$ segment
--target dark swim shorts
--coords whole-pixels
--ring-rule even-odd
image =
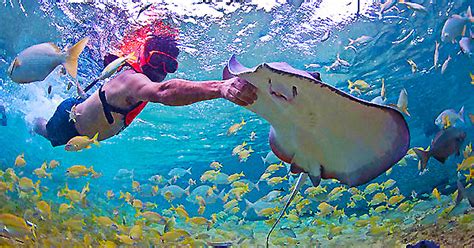
[[[46,125],[46,129],[48,134],[48,138],[53,146],[57,146],[64,145],[72,138],[76,136],[81,135],[77,132],[74,120],[69,120],[69,112],[73,106],[82,103],[85,99],[70,98],[63,101],[57,108],[55,112]]]

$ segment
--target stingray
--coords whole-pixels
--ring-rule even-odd
[[[291,172],[300,174],[292,193],[279,217],[269,232],[267,238],[267,247],[269,237],[293,199],[308,177],[315,187],[320,183],[321,178],[326,179],[334,178],[351,187],[365,184],[378,176],[390,168],[404,157],[409,147],[410,135],[408,126],[403,116],[397,109],[359,99],[322,82],[318,73],[312,73],[296,69],[284,62],[264,63],[252,68],[248,68],[239,63],[233,54],[224,70],[224,78],[236,76],[242,78],[257,88],[257,100],[246,108],[268,121],[271,126],[269,133],[269,144],[275,155],[283,161],[291,164]]]

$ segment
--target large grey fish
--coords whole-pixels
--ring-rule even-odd
[[[466,16],[464,17],[460,15],[455,14],[448,18],[445,23],[442,29],[441,34],[441,40],[444,42],[448,42],[450,41],[454,43],[457,37],[462,36],[466,26],[469,22],[474,22],[474,19],[471,12],[470,6],[469,6],[466,12]]]
[[[88,36],[77,43],[67,51],[63,52],[53,43],[44,43],[31,46],[20,53],[13,61],[8,70],[8,74],[12,81],[23,84],[44,80],[57,66],[62,64],[70,75],[74,78],[77,78],[78,58],[85,47],[89,39]]]
[[[415,153],[416,153],[420,160],[420,169],[425,169],[427,165],[429,158],[433,157],[440,162],[443,163],[445,162],[447,158],[453,154],[460,155],[460,150],[463,143],[466,137],[466,132],[459,128],[454,127],[450,127],[450,128],[439,131],[433,140],[432,139],[431,148],[427,151],[419,149],[414,149]]]

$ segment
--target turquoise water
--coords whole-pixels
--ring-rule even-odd
[[[30,122],[35,117],[49,118],[62,100],[74,94],[73,90],[66,91],[66,81],[55,71],[43,82],[27,85],[19,85],[12,82],[6,74],[8,66],[18,53],[31,45],[46,42],[53,42],[63,47],[74,43],[84,36],[91,36],[91,41],[79,61],[79,80],[85,84],[101,72],[101,57],[128,32],[152,11],[146,12],[137,22],[138,5],[58,4],[47,1],[4,1],[0,6],[0,72],[0,103],[5,106],[8,119],[7,127],[0,126],[0,170],[14,167],[15,157],[24,152],[27,165],[23,168],[15,168],[16,174],[39,180],[32,172],[45,161],[58,160],[62,165],[52,171],[52,179],[41,179],[43,196],[53,207],[53,215],[57,215],[57,204],[69,202],[55,196],[67,183],[70,188],[79,190],[89,181],[88,205],[82,209],[79,205],[74,211],[82,215],[90,229],[94,222],[89,220],[91,211],[112,217],[112,209],[118,209],[129,219],[133,219],[134,210],[118,198],[119,191],[132,192],[131,180],[113,180],[119,169],[134,170],[133,179],[143,185],[152,183],[147,179],[156,174],[169,178],[168,173],[172,168],[191,168],[192,174],[177,180],[176,184],[185,188],[190,177],[198,184],[191,187],[191,191],[203,183],[199,179],[213,161],[218,161],[225,167],[220,171],[229,175],[243,171],[246,179],[256,183],[266,168],[261,159],[269,153],[268,136],[269,124],[257,115],[222,99],[207,101],[184,107],[171,107],[150,103],[134,123],[119,135],[102,142],[100,146],[77,153],[66,152],[63,147],[52,148],[47,140],[31,132]],[[435,41],[440,42],[441,29],[447,18],[454,14],[464,14],[470,1],[416,1],[426,7],[427,13],[415,12],[400,4],[395,5],[400,9],[387,12],[379,18],[379,3],[363,3],[358,19],[355,13],[357,1],[346,1],[345,10],[317,8],[331,1],[315,1],[298,7],[280,3],[268,10],[250,4],[214,5],[212,14],[201,16],[202,3],[190,7],[168,4],[156,4],[156,13],[167,12],[169,22],[173,22],[180,31],[179,42],[181,46],[180,65],[176,74],[168,76],[196,80],[220,79],[222,68],[231,54],[236,54],[242,64],[250,67],[265,62],[284,61],[296,68],[320,71],[323,81],[348,93],[347,80],[363,79],[373,85],[373,89],[360,97],[369,101],[380,93],[381,78],[385,80],[388,102],[395,104],[403,87],[407,90],[410,116],[405,116],[411,135],[411,147],[427,147],[434,136],[434,119],[444,110],[465,108],[467,138],[462,148],[472,140],[473,130],[467,113],[474,113],[473,87],[469,73],[474,73],[473,58],[459,53],[459,44],[441,43],[438,63],[443,63],[448,56],[452,57],[444,74],[437,70],[432,70]],[[426,173],[419,174],[416,159],[407,159],[407,166],[394,166],[390,175],[383,174],[369,183],[394,179],[402,195],[409,199],[415,191],[420,202],[441,211],[449,205],[450,196],[456,189],[457,172],[455,164],[463,162],[462,157],[451,156],[444,165],[431,158]],[[330,203],[344,209],[347,216],[341,222],[336,218],[326,218],[322,228],[326,234],[330,223],[346,227],[340,238],[330,239],[326,236],[317,238],[323,246],[349,240],[344,235],[367,233],[359,228],[348,228],[350,214],[358,216],[369,213],[369,207],[360,204],[354,209],[345,207],[351,195],[346,191],[342,198]],[[307,211],[301,214],[299,223],[294,223],[284,220],[282,225],[291,227],[297,234],[296,240],[306,245],[310,235],[297,233],[306,226],[310,226],[320,202],[312,199]],[[93,166],[102,176],[95,179],[88,177],[74,179],[65,177],[65,170],[74,164]],[[255,225],[256,240],[263,240],[269,227],[253,216],[243,217],[245,203],[242,199],[236,218],[245,220],[244,227]],[[287,195],[292,183],[285,182],[272,187],[261,181],[259,191],[253,190],[243,197],[253,203],[273,189],[283,189]],[[134,194],[137,199],[158,204],[154,211],[167,216],[170,205],[161,195],[147,197],[139,192]],[[232,155],[232,149],[246,140],[254,151],[246,162],[239,162],[238,157]],[[332,64],[338,54],[352,65],[348,68],[328,72],[323,68]],[[343,48],[352,40],[362,35],[370,35],[374,39],[354,50]],[[4,205],[33,206],[35,201],[19,200],[16,192],[10,192]],[[197,216],[198,205],[181,198],[171,202],[175,206],[182,203],[191,216]],[[222,210],[222,203],[207,204],[203,217],[209,218]],[[243,119],[248,123],[235,135],[226,136],[227,128]],[[443,204],[436,202],[430,194],[436,187],[443,196]],[[113,190],[117,197],[110,201],[105,201],[106,190]],[[414,60],[419,69],[413,74],[407,59]],[[215,229],[224,228],[229,217],[215,224]],[[216,240],[222,238],[212,230],[206,231]],[[231,189],[229,185],[217,185],[218,191]],[[281,169],[274,176],[284,176],[287,169]],[[48,84],[53,86],[52,95],[46,94]],[[79,231],[73,240],[82,240],[83,234]],[[257,136],[253,142],[249,140],[252,130]],[[31,221],[40,226],[42,221],[35,217]],[[251,246],[257,244],[250,240],[243,243]],[[94,236],[95,246],[102,239]],[[330,189],[339,185],[326,183]],[[464,201],[466,211],[472,211]],[[468,24],[467,30],[472,30],[472,24]],[[414,217],[408,212],[406,218]],[[183,229],[192,230],[184,224]],[[58,217],[57,223],[64,221]],[[374,242],[377,238],[367,239]]]

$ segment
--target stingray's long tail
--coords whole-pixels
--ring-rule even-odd
[[[272,227],[267,235],[266,240],[266,247],[268,248],[269,246],[269,239],[271,234],[283,216],[289,206],[296,195],[304,184],[307,178],[308,178],[308,174],[303,172],[304,173],[300,173],[300,175],[292,192],[291,195],[286,204],[275,223],[274,223]]]

